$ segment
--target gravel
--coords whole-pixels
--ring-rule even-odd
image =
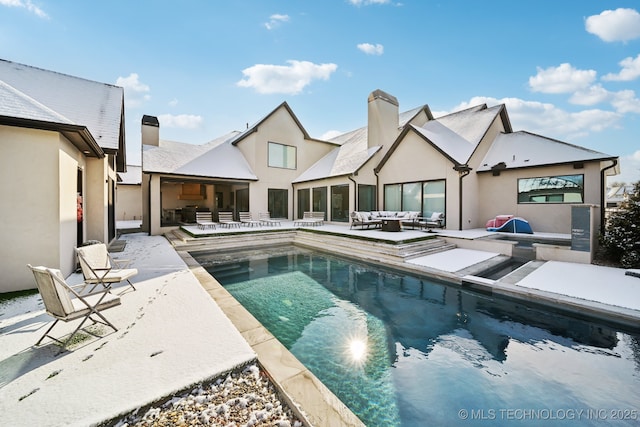
[[[112,424],[117,427],[180,426],[214,426],[237,427],[244,426],[251,427],[256,426],[301,427],[305,425],[280,398],[274,385],[255,363],[213,381],[198,385],[190,391],[173,397],[158,406],[153,405],[143,414],[138,414],[139,409]]]

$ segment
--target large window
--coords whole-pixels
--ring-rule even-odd
[[[349,222],[349,185],[339,185],[337,186],[332,186],[331,189],[331,221],[344,222]]]
[[[518,179],[518,203],[583,203],[584,197],[584,175],[579,174],[577,175],[570,175],[547,177],[526,178]]]
[[[268,189],[268,206],[269,212],[272,218],[288,218],[288,189]]]
[[[297,193],[298,197],[297,206],[297,218],[299,219],[303,218],[303,213],[309,211],[310,205],[310,189],[300,189]]]
[[[384,210],[393,211],[401,211],[402,189],[402,184],[392,184],[384,186]]]
[[[364,185],[360,184],[358,187],[358,205],[357,210],[362,211],[372,211],[377,210],[376,205],[376,186],[372,185]]]
[[[435,212],[445,212],[445,180],[440,180],[436,181],[423,182],[422,210],[423,216],[430,217]]]
[[[433,212],[440,212],[445,213],[445,203],[446,199],[445,190],[445,180],[436,180],[434,181],[428,181],[398,184],[390,184],[384,186],[384,210],[389,211],[419,211],[425,217],[431,216]]]
[[[312,194],[312,210],[315,212],[324,212],[326,218],[327,208],[327,187],[319,187],[313,189]]]
[[[269,142],[268,145],[268,166],[270,167],[292,169],[296,169],[296,147],[292,146],[289,146],[277,143]]]

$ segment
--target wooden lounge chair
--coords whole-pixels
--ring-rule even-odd
[[[137,274],[138,270],[134,268],[125,268],[129,265],[129,260],[115,260],[109,253],[104,243],[90,245],[75,248],[84,278],[85,283],[94,285],[91,291],[99,284],[105,287],[109,285],[126,281],[135,290],[136,288],[129,279]]]
[[[233,220],[233,212],[219,212],[219,223],[220,225],[228,228],[237,227],[239,228],[242,223],[237,221]]]
[[[253,221],[251,212],[239,212],[239,218],[241,223],[246,226],[251,227],[255,226],[259,227],[262,225],[260,220],[254,220]]]
[[[267,213],[259,213],[259,218],[260,222],[264,225],[274,226],[276,225],[280,226],[281,222],[280,221],[276,219],[272,219],[269,212],[265,212]]]
[[[102,323],[117,332],[117,328],[102,315],[102,311],[120,304],[120,298],[116,295],[110,293],[111,288],[109,284],[104,288],[97,292],[82,295],[67,283],[59,270],[40,266],[36,267],[27,265],[33,272],[36,283],[47,313],[56,319],[35,345],[39,345],[46,336],[63,345],[61,353],[74,336],[89,319],[94,323]],[[63,341],[48,334],[60,320],[67,322],[81,318],[83,319],[73,332]],[[96,336],[89,331],[84,331]]]
[[[210,212],[196,212],[196,222],[199,229],[205,229],[210,228],[215,229],[216,227],[216,223],[212,221],[212,213]]]

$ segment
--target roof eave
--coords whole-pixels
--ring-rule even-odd
[[[0,116],[0,124],[10,126],[26,128],[59,132],[64,136],[80,151],[87,157],[92,157],[103,158],[106,152],[98,145],[93,136],[85,126],[64,123],[60,123],[37,120],[13,117],[5,116]]]
[[[516,170],[537,168],[555,166],[559,166],[579,164],[583,163],[600,162],[610,160],[618,160],[618,157],[612,156],[608,157],[598,158],[593,159],[568,161],[553,163],[548,163],[532,165],[527,165],[512,167],[507,167],[499,170],[501,171]],[[488,170],[476,170],[477,173],[490,173],[495,172],[490,169]]]

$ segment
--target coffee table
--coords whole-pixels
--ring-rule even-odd
[[[393,232],[397,232],[401,231],[401,224],[402,218],[380,218],[381,222],[382,220],[382,225],[381,229],[382,231]]]

